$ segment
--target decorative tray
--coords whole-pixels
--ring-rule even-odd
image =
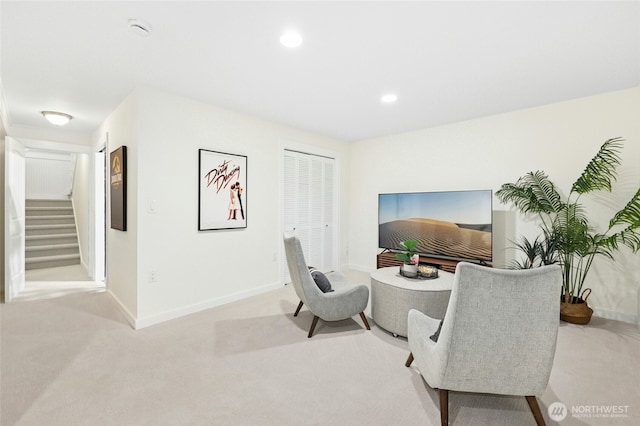
[[[420,280],[429,280],[438,278],[438,270],[436,267],[428,265],[422,265],[422,264],[418,266],[418,272],[416,276],[410,276],[405,274],[402,269],[402,266],[400,266],[399,271],[400,275],[406,278]]]

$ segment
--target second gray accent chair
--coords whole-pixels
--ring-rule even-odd
[[[502,270],[462,262],[457,265],[450,301],[436,342],[430,338],[438,329],[441,320],[431,318],[416,310],[408,311],[408,341],[411,352],[405,364],[408,368],[414,360],[418,370],[429,386],[439,390],[441,425],[448,425],[448,403],[449,391],[525,396],[537,424],[544,425],[544,420],[536,399],[547,387],[554,359],[559,322],[559,310],[562,279],[560,266],[553,265],[527,270]]]
[[[362,284],[352,284],[341,274],[335,272],[327,274],[334,292],[324,293],[318,288],[311,275],[303,254],[299,239],[295,236],[285,235],[284,242],[288,268],[295,291],[300,300],[294,315],[296,317],[304,304],[314,316],[308,335],[311,339],[319,318],[325,321],[340,321],[359,314],[367,330],[371,330],[364,312],[369,300],[369,290],[367,286]]]

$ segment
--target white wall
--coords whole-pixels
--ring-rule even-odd
[[[151,89],[139,89],[129,98],[104,125],[100,132],[109,131],[109,152],[121,145],[128,145],[128,204],[128,232],[108,230],[107,287],[128,309],[137,328],[200,310],[280,286],[282,253],[280,190],[280,158],[283,146],[295,144],[338,153],[342,162],[348,162],[348,147],[345,143]],[[198,150],[201,148],[248,156],[248,182],[245,194],[248,214],[246,229],[197,232],[197,192]],[[348,174],[344,170],[340,178],[343,206],[347,205]],[[148,283],[151,270],[156,272],[158,282]],[[346,263],[346,249],[342,248],[341,263]],[[156,213],[149,213],[148,206],[154,202]],[[116,275],[124,266],[128,276]],[[348,218],[343,208],[342,219],[346,224]],[[347,242],[346,227],[341,240]],[[134,301],[133,288],[138,296]]]
[[[0,259],[4,259],[0,264],[0,301],[4,301],[5,287],[4,276],[5,278],[4,264],[5,254],[4,249],[5,243],[4,229],[5,211],[4,195],[5,187],[5,138],[7,135],[6,131],[7,113],[1,79],[0,81],[0,188],[2,188],[2,194],[0,194],[0,241],[3,241],[0,245]]]
[[[377,252],[377,195],[383,192],[437,191],[446,190],[485,189],[497,190],[503,183],[512,182],[529,171],[545,170],[565,195],[606,138],[621,136],[626,139],[622,155],[623,161],[613,193],[582,199],[591,215],[603,232],[613,214],[625,205],[640,185],[640,87],[541,107],[512,112],[444,126],[353,143],[350,152],[350,185],[349,260],[351,267],[363,270],[374,269]],[[596,314],[632,321],[638,316],[638,288],[640,284],[640,256],[624,248],[616,254],[616,263],[601,258],[596,260],[586,283],[594,291],[589,301],[596,309]],[[524,220],[509,207],[502,205],[494,198],[494,265],[501,266],[514,255],[509,243],[522,233],[533,238],[537,233],[536,225]]]
[[[4,125],[0,115],[0,188],[2,188],[2,194],[0,194],[0,218],[0,241],[3,241],[0,245],[0,258],[4,260],[0,264],[0,301],[4,303],[5,291],[5,275],[4,266],[5,252],[4,245],[5,238],[4,234],[5,208],[4,196],[5,186],[5,140],[6,134],[4,130]]]
[[[66,153],[32,150],[27,151],[25,161],[26,199],[61,199],[68,200],[72,190],[74,177],[75,159],[71,153]]]
[[[91,197],[90,191],[92,190],[92,178],[91,171],[90,154],[84,153],[75,154],[75,170],[74,174],[72,198],[75,214],[76,224],[82,265],[87,270],[91,270],[91,248],[89,243],[91,218],[89,217],[92,210],[89,205]]]
[[[109,132],[108,153],[122,145],[128,146],[128,232],[107,229],[107,286],[137,328],[197,311],[279,286],[282,255],[280,198],[280,153],[287,144],[337,152],[341,163],[341,233],[340,262],[362,270],[374,269],[377,250],[377,193],[396,192],[498,188],[531,170],[544,169],[565,193],[606,138],[621,136],[626,139],[619,179],[613,195],[605,195],[587,203],[592,216],[602,225],[626,202],[640,184],[640,130],[635,118],[640,107],[640,89],[627,90],[418,131],[348,144],[151,89],[140,89],[133,93],[105,122],[95,136],[96,141]],[[199,148],[248,155],[248,228],[241,230],[197,232],[197,166]],[[598,258],[586,284],[595,290],[590,300],[597,314],[632,321],[637,315],[639,277],[638,256],[623,248],[615,264]],[[494,265],[500,266],[513,256],[509,241],[521,234],[534,235],[537,227],[494,199]],[[148,283],[150,271],[156,271],[158,282]],[[156,213],[147,212],[151,201],[156,207]]]
[[[127,146],[128,166],[133,172],[128,175],[128,191],[127,198],[128,210],[127,217],[128,227],[131,231],[124,232],[110,228],[110,206],[108,201],[106,208],[107,212],[106,273],[106,288],[119,304],[129,322],[134,323],[138,312],[138,284],[137,279],[138,263],[137,222],[137,184],[138,180],[136,174],[138,158],[138,95],[135,91],[110,115],[100,127],[94,136],[95,145],[106,139],[105,135],[108,131],[107,159],[111,152],[123,145]]]

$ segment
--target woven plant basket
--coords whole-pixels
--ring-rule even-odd
[[[583,290],[582,294],[578,297],[571,298],[567,292],[561,297],[560,314],[560,319],[566,322],[577,324],[589,324],[593,311],[587,304],[587,299],[591,293],[591,289],[588,288]],[[574,303],[569,303],[570,301]]]

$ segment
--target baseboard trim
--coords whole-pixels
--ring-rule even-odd
[[[116,305],[132,328],[136,329],[136,321],[135,316],[130,313],[129,311],[113,292],[108,289],[108,286],[107,288],[107,292],[111,297],[114,301]]]
[[[82,258],[82,252],[81,254],[80,252],[81,260],[80,264],[87,273],[88,277],[92,279],[93,280],[94,278],[91,273],[89,269],[87,264],[86,264]]]
[[[599,308],[593,307],[593,316],[609,319],[620,321],[633,324],[638,324],[638,317],[635,315],[606,310]]]
[[[219,306],[244,299],[278,289],[283,287],[282,283],[278,282],[239,292],[229,295],[201,302],[191,305],[178,308],[142,318],[135,319],[132,325],[137,330],[199,312]]]
[[[640,325],[640,319],[637,315],[622,313],[594,307],[591,308],[594,310],[593,315],[598,317],[620,321],[633,324]],[[377,269],[370,267],[357,264],[349,264],[342,267],[348,269],[355,270],[368,273],[371,273]]]
[[[374,272],[377,269],[372,267],[354,264],[349,264],[343,267],[347,269],[355,270],[363,272],[370,273]]]

